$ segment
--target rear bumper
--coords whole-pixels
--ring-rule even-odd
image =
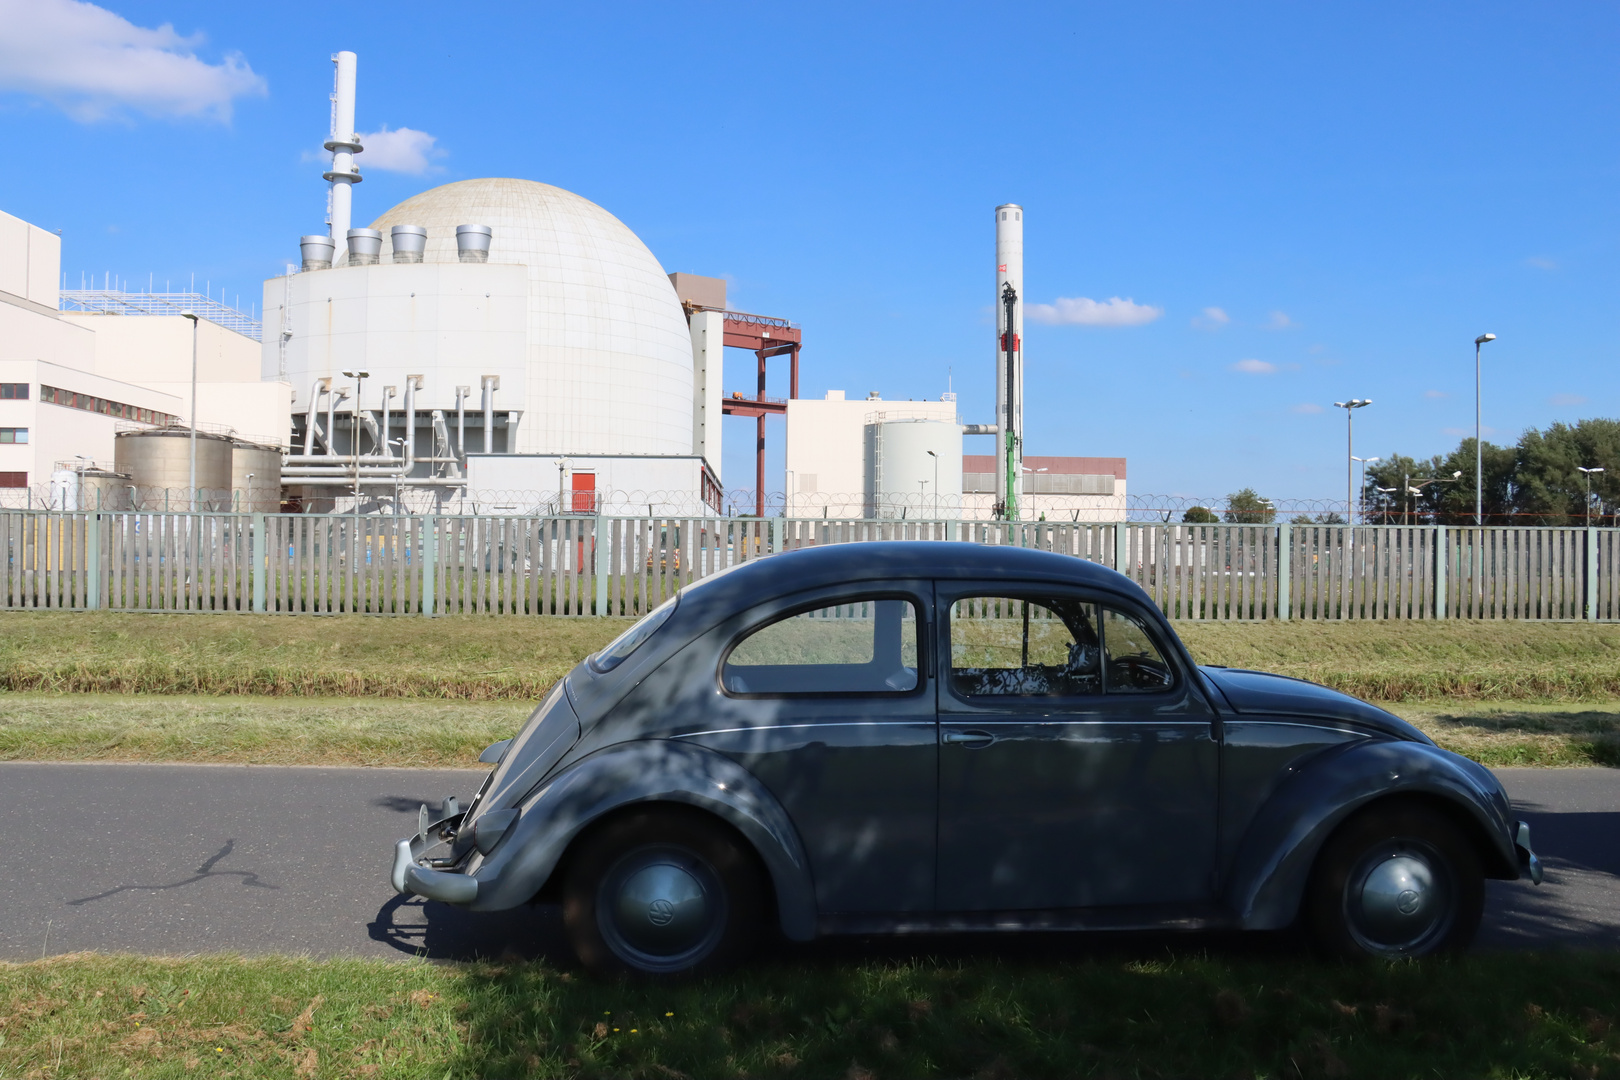
[[[1543,870],[1541,862],[1531,847],[1530,830],[1529,824],[1521,820],[1516,823],[1514,843],[1521,875],[1528,877],[1536,886],[1543,882]]]
[[[460,821],[460,813],[430,826],[426,822],[426,809],[424,805],[422,816],[423,823],[416,836],[399,840],[395,846],[389,882],[397,892],[460,905],[470,904],[477,896],[479,884],[477,879],[466,874],[436,869],[428,865],[423,857],[425,851],[441,844],[440,826]]]

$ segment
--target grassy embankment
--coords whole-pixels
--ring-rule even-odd
[[[927,961],[905,960],[767,965],[724,978],[663,987],[594,982],[532,963],[437,965],[391,961],[67,956],[21,965],[0,965],[0,1076],[110,1076],[359,1077],[798,1077],[1349,1076],[1595,1077],[1620,1075],[1620,956],[1609,954],[1481,955],[1456,961],[1346,966],[1250,957]]]
[[[510,735],[528,707],[559,675],[622,629],[625,620],[485,617],[406,619],[108,615],[9,613],[0,617],[0,692],[0,759],[202,760],[284,764],[471,765],[484,744]],[[1255,667],[1310,679],[1387,704],[1449,747],[1493,765],[1620,764],[1620,626],[1577,624],[1353,623],[1185,624],[1178,629],[1200,662]]]

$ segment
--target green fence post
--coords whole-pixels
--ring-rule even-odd
[[[423,540],[421,556],[422,588],[420,607],[420,613],[427,616],[434,615],[436,606],[436,585],[438,538],[437,517],[429,513],[423,517]]]
[[[1292,598],[1291,593],[1292,536],[1291,523],[1284,522],[1278,524],[1278,539],[1276,572],[1277,594],[1277,618],[1285,622],[1291,618]]]
[[[252,577],[252,610],[256,613],[265,613],[267,604],[267,585],[269,548],[266,531],[267,525],[266,516],[261,513],[254,513],[251,518],[250,529],[249,564]]]
[[[610,563],[609,536],[605,518],[599,514],[594,518],[593,531],[594,561],[593,570],[595,585],[595,615],[600,616],[608,615],[608,574]]]
[[[100,530],[101,514],[95,513],[86,516],[86,562],[87,574],[86,605],[89,610],[98,610],[102,607],[104,587],[100,567]]]
[[[1591,621],[1598,619],[1598,567],[1597,532],[1589,526],[1586,530],[1585,559],[1585,619]]]
[[[1435,605],[1434,618],[1442,620],[1447,617],[1448,600],[1447,594],[1449,559],[1449,542],[1448,531],[1445,526],[1436,526],[1435,551],[1434,586],[1433,592]]]

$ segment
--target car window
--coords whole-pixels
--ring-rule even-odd
[[[918,688],[918,639],[916,607],[907,600],[882,598],[855,598],[838,604],[801,611],[751,631],[731,650],[722,667],[722,684],[728,692],[752,694],[847,693],[902,693]]]
[[[951,686],[956,693],[969,697],[992,696],[1040,697],[1093,695],[1102,693],[1101,651],[1094,603],[1058,598],[1040,600],[1005,596],[981,596],[960,599],[952,606],[950,616]]]
[[[1141,622],[1133,616],[1105,607],[1103,618],[1107,692],[1111,694],[1122,693],[1149,693],[1169,689],[1174,683],[1173,672]]]

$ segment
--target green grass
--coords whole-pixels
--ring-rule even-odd
[[[1491,767],[1518,766],[1566,767],[1575,766],[1620,766],[1620,703],[1610,702],[1574,708],[1567,704],[1526,703],[1498,704],[1461,703],[1456,707],[1433,704],[1396,706],[1395,711],[1433,738],[1439,745]]]
[[[480,702],[382,699],[304,698],[0,694],[0,760],[67,761],[107,760],[280,765],[353,765],[407,767],[476,767],[479,753],[492,742],[512,737],[533,707],[527,702]]]
[[[1480,955],[1456,961],[1354,966],[1326,965],[1299,958],[1172,956],[1161,959],[816,961],[746,970],[726,978],[669,986],[597,982],[527,962],[438,966],[384,961],[209,957],[173,960],[77,955],[0,968],[0,1077],[608,1077],[992,1077],[1159,1076],[1600,1077],[1620,1074],[1620,955],[1598,954]]]
[[[630,623],[625,619],[546,617],[461,616],[438,618],[312,617],[26,613],[0,614],[0,690],[140,694],[248,694],[282,696],[335,696],[534,701],[581,658],[598,649]]]

